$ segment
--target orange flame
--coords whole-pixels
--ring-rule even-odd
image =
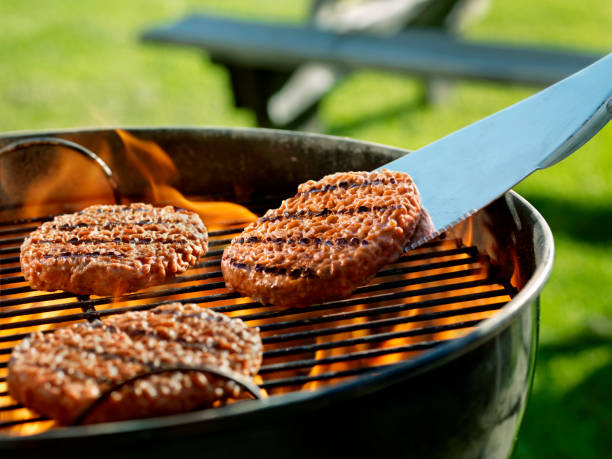
[[[229,202],[218,202],[214,201],[200,202],[191,201],[184,197],[176,188],[172,187],[170,183],[178,179],[179,174],[171,158],[155,142],[138,139],[124,130],[116,130],[126,147],[126,159],[136,167],[146,179],[150,188],[150,198],[154,203],[175,205],[198,213],[209,230],[217,230],[235,224],[243,224],[255,221],[257,217],[245,207]]]
[[[20,183],[22,200],[24,204],[22,218],[28,218],[75,211],[89,205],[105,203],[113,200],[112,190],[106,178],[98,167],[94,166],[91,161],[76,153],[59,147],[53,147],[42,161],[46,169],[32,177],[25,178],[26,183]],[[109,165],[110,156],[100,152],[99,156]]]

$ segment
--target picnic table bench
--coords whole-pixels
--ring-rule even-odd
[[[197,14],[193,14],[175,22],[150,28],[141,37],[146,41],[199,47],[208,53],[212,60],[229,68],[236,105],[254,109],[259,126],[294,128],[315,110],[318,102],[340,77],[354,69],[369,68],[395,72],[432,79],[472,79],[535,85],[549,85],[594,62],[604,54],[539,47],[477,42],[466,40],[440,27],[434,28],[411,27],[398,30],[396,26],[391,35],[342,32],[322,28],[313,22],[303,25],[250,21]]]

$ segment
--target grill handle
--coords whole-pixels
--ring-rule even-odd
[[[122,197],[112,171],[108,165],[95,153],[79,144],[65,139],[52,137],[37,137],[14,142],[0,149],[0,157],[1,155],[37,146],[45,145],[52,146],[60,146],[77,152],[96,163],[101,168],[111,187],[116,204],[121,204]]]

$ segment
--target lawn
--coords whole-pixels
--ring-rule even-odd
[[[195,51],[140,43],[137,36],[146,26],[199,9],[228,15],[284,21],[302,21],[308,5],[306,1],[238,1],[108,0],[103,2],[2,0],[0,10],[0,132],[54,128],[113,125],[214,125],[253,126],[255,117],[247,111],[234,109],[226,72]],[[542,297],[541,340],[534,388],[514,458],[600,458],[612,452],[612,399],[609,388],[612,377],[612,141],[612,123],[580,151],[552,169],[536,173],[517,187],[547,218],[555,235],[557,256],[554,271]],[[460,81],[447,101],[436,106],[422,104],[422,84],[408,77],[365,71],[351,75],[323,101],[320,116],[325,132],[415,149],[531,94],[534,88]],[[513,1],[493,0],[490,9],[465,32],[472,39],[534,43],[612,52],[612,2],[608,0],[571,0]]]

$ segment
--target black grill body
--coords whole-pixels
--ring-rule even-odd
[[[456,251],[466,257],[464,271],[474,270],[483,256],[490,268],[483,282],[499,285],[500,293],[513,299],[488,307],[496,311],[488,320],[459,324],[473,329],[464,337],[438,342],[428,337],[436,330],[422,331],[422,353],[398,363],[314,378],[340,380],[315,391],[295,390],[266,399],[235,403],[215,409],[153,419],[54,429],[29,437],[0,435],[0,450],[19,451],[22,457],[54,452],[69,456],[144,457],[182,454],[205,454],[212,457],[317,457],[401,455],[416,457],[507,457],[511,452],[525,408],[533,373],[538,331],[538,295],[551,270],[553,253],[552,237],[544,220],[526,201],[511,191],[474,216],[470,221],[447,234],[447,240],[457,240]],[[258,213],[277,204],[279,198],[292,195],[298,183],[336,171],[371,170],[407,152],[370,143],[317,135],[254,129],[128,129],[136,138],[153,141],[171,156],[182,176],[177,186],[183,193],[242,203]],[[279,330],[278,322],[302,321],[299,313],[258,310],[258,305],[220,305],[219,310],[262,321],[265,341],[284,344],[270,347],[262,372],[264,388],[274,393],[275,388],[290,388],[301,382],[300,376],[274,377],[277,356],[296,346],[309,346],[289,335],[300,323]],[[43,135],[71,140],[94,151],[105,151],[105,159],[111,166],[121,195],[142,196],[147,185],[122,159],[124,144],[112,129],[6,135],[0,138],[0,147],[17,140]],[[53,156],[41,145],[0,160],[2,168],[25,177],[1,182],[0,197],[5,222],[21,206],[23,197],[11,183],[24,182],[34,171],[53,166]],[[18,277],[13,243],[18,243],[20,235],[6,234],[3,254],[2,278]],[[116,311],[103,300],[97,303],[81,299],[74,318],[83,320]],[[218,241],[201,265],[213,270],[202,278],[214,276],[223,245],[235,229],[215,234]],[[415,253],[403,257],[408,267],[432,262],[427,255],[443,249],[435,242]],[[315,306],[321,324],[337,322],[321,316],[345,312],[346,303]],[[399,298],[393,285],[365,287],[361,293],[368,297],[389,291],[391,303]],[[195,295],[202,303],[235,299],[230,293],[215,293],[202,297],[195,286]],[[287,354],[297,356],[279,364],[308,366],[309,355],[290,350]],[[153,303],[166,300],[165,293],[139,294]],[[395,282],[392,271],[387,280],[384,273],[374,281],[380,284]],[[30,300],[13,304],[3,298],[6,307],[29,306]],[[384,269],[403,269],[402,258],[398,264]],[[369,307],[386,307],[390,303],[382,301]],[[203,300],[211,295],[226,295]],[[473,307],[468,300],[463,307]]]

